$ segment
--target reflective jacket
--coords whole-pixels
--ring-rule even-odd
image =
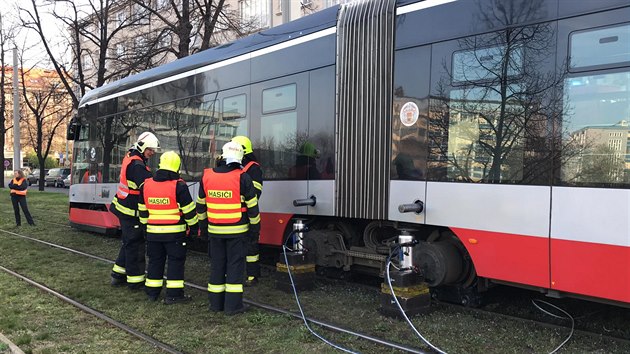
[[[122,161],[120,179],[116,195],[113,199],[110,207],[110,211],[119,217],[138,217],[137,211],[139,196],[139,188],[146,179],[152,177],[150,170],[144,158],[140,152],[136,150],[131,150]]]
[[[251,153],[244,156],[243,162],[244,164],[243,171],[248,174],[251,178],[259,201],[262,193],[263,183],[263,173],[259,163],[256,160],[252,153]]]
[[[203,224],[207,224],[207,230],[211,237],[227,238],[247,235],[250,230],[257,238],[260,227],[260,218],[255,188],[250,177],[241,170],[240,165],[232,163],[228,165],[220,166],[214,169],[206,169],[201,182],[197,202],[197,212],[200,220],[204,220]]]
[[[189,192],[187,184],[176,173],[165,170],[158,170],[155,177],[147,179],[141,187],[140,192],[141,199],[138,204],[138,209],[140,222],[147,225],[147,240],[152,241],[161,241],[165,242],[174,240],[185,235],[187,225],[196,229],[198,223],[198,219],[195,210],[195,204]]]
[[[26,196],[27,193],[28,183],[25,183],[26,179],[25,178],[19,179],[13,178],[11,182],[9,183],[10,193],[13,195],[17,195]]]

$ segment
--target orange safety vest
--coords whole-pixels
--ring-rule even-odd
[[[23,190],[11,189],[10,192],[11,194],[20,195],[26,196],[27,192],[26,188],[25,190]],[[25,178],[22,178],[22,179],[18,181],[16,178],[13,178],[12,181],[13,184],[19,185],[21,186],[23,182],[24,184]]]
[[[203,177],[203,184],[206,194],[206,201],[208,220],[210,224],[243,224],[248,223],[248,219],[242,216],[248,210],[241,201],[240,184],[241,175],[244,171],[240,169],[236,169],[227,173],[217,173],[211,169],[205,169]]]
[[[251,161],[247,163],[243,168],[243,172],[247,172],[250,167],[251,169],[251,166],[256,165],[260,166],[261,165],[257,162],[255,161]]]
[[[126,177],[127,167],[130,165],[132,161],[136,160],[143,161],[143,159],[136,155],[130,156],[128,152],[123,160],[121,168],[120,180],[117,188],[116,197],[121,200],[124,199],[129,195],[138,195],[140,194],[139,190],[135,189],[131,189],[129,186],[129,182]],[[146,166],[147,171],[150,171],[150,167]]]
[[[178,180],[173,180],[158,182],[154,181],[153,178],[145,179],[143,190],[144,203],[149,213],[148,220],[148,225],[172,225],[180,222],[182,214],[178,206],[176,192]]]

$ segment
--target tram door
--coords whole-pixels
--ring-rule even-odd
[[[263,195],[260,203],[261,211],[266,212],[301,214],[307,214],[307,207],[293,207],[293,200],[308,198],[308,188],[309,172],[308,157],[314,157],[315,149],[309,145],[309,101],[309,73],[302,73],[277,79],[268,80],[251,86],[250,135],[255,153],[261,163],[264,174],[264,182]]]
[[[403,204],[411,204],[419,202],[427,204],[426,195],[427,157],[429,151],[427,137],[429,109],[430,70],[431,56],[431,50],[430,45],[395,51],[394,78],[394,101],[393,101],[391,162],[390,177],[390,196],[388,210],[389,219],[417,223],[425,223],[425,212],[419,213],[411,212],[403,213],[399,212],[398,207]]]

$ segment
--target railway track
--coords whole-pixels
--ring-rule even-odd
[[[473,314],[500,318],[515,321],[521,321],[553,330],[559,330],[568,332],[571,328],[564,324],[556,324],[524,317],[502,313],[481,308],[468,308],[447,303],[441,303],[437,306],[442,306],[462,312],[467,312]],[[332,331],[351,335],[376,343],[385,347],[413,353],[422,353],[422,350],[410,347],[340,327],[330,323],[307,317],[307,321]],[[0,229],[0,233],[2,233],[39,243],[110,264],[114,263],[112,260],[68,247],[21,234],[11,231]],[[610,340],[630,345],[630,339],[603,333],[579,329],[574,329],[575,334],[579,334],[596,339],[604,338]],[[302,318],[298,313],[292,312],[278,307],[265,304],[249,299],[243,300],[251,306],[300,319]],[[205,293],[206,287],[186,281],[187,286]],[[330,284],[347,283],[347,280],[339,280],[327,278],[321,279]],[[353,284],[374,291],[378,290],[373,286],[362,284]],[[269,272],[273,271],[272,267],[266,266],[265,270]]]
[[[87,306],[69,297],[14,271],[0,265],[0,270],[22,280],[35,287],[58,298],[63,301],[76,307],[81,310],[122,330],[144,341],[165,352],[173,354],[182,354],[182,352],[173,347],[158,340],[148,335],[114,319],[101,312]]]
[[[354,336],[388,348],[410,353],[426,353],[423,350],[411,347],[348,329],[323,321],[309,317],[305,317],[307,321],[331,331]],[[79,255],[111,264],[115,263],[112,260],[85,252],[68,247],[21,234],[11,231],[0,229],[0,233],[8,234],[12,236],[39,243]],[[289,316],[302,320],[302,315],[284,309],[245,298],[244,302],[252,306],[265,310]],[[107,316],[59,293],[56,292],[52,295],[65,297],[64,301],[69,300],[76,306],[87,312],[94,311],[90,313],[100,318],[100,315],[105,316],[104,320],[108,321]],[[208,288],[189,282],[185,282],[185,285],[205,293]],[[43,287],[42,290],[46,291],[44,286],[24,277],[23,279],[33,285],[39,287]],[[13,275],[22,278],[23,276],[1,266],[0,269]],[[121,325],[129,329],[133,329],[121,323]],[[136,336],[143,335],[140,333],[136,334],[129,332]],[[115,322],[115,320],[109,319]],[[119,327],[125,330],[125,328]],[[167,351],[167,349],[161,348]]]

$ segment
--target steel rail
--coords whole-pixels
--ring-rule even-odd
[[[0,270],[1,270],[22,280],[33,286],[58,298],[65,302],[74,306],[85,312],[90,314],[130,334],[141,339],[166,352],[174,354],[184,354],[171,346],[160,341],[131,327],[108,316],[101,312],[81,303],[27,277],[2,266],[0,266]]]
[[[408,347],[407,346],[350,330],[322,321],[309,317],[305,317],[308,321],[329,330],[354,336],[391,348],[411,353],[422,354],[427,353],[419,349]],[[35,238],[0,229],[0,232],[25,239],[44,244],[48,246],[56,248],[90,258],[105,262],[113,265],[115,262],[105,258],[53,243]],[[301,319],[303,318],[300,314],[247,299],[243,299],[243,302],[252,306]],[[188,282],[184,282],[187,286],[206,292],[207,288]]]

